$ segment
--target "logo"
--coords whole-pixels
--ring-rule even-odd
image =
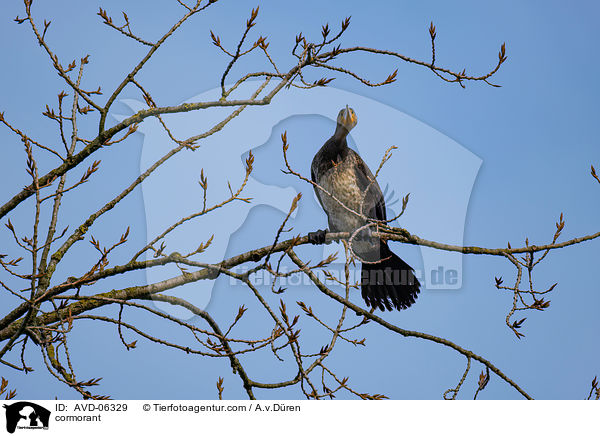
[[[50,416],[51,412],[43,407],[31,402],[22,401],[8,405],[4,405],[6,417],[6,428],[9,433],[14,433],[16,429],[48,429]]]
[[[286,130],[290,146],[287,155],[293,169],[309,177],[312,157],[333,133],[339,108],[349,105],[355,109],[359,120],[348,139],[350,147],[357,151],[373,171],[377,168],[387,147],[396,146],[393,156],[381,169],[378,179],[386,199],[389,218],[398,215],[405,195],[410,193],[407,211],[394,224],[426,239],[462,245],[469,200],[482,160],[455,141],[422,122],[390,106],[344,90],[328,87],[310,93],[292,89],[277,96],[270,105],[258,109],[249,107],[221,130],[200,140],[196,150],[184,150],[165,161],[156,172],[141,184],[148,242],[164,234],[143,256],[151,260],[163,246],[165,255],[172,252],[193,253],[210,239],[210,245],[202,249],[201,262],[217,263],[229,257],[270,244],[295,195],[299,192],[307,194],[287,222],[295,234],[303,234],[327,227],[326,218],[310,185],[280,171],[284,168],[281,135]],[[393,245],[394,249],[413,266],[424,289],[456,290],[462,287],[462,254],[423,247]],[[219,107],[213,111],[197,111],[171,115],[167,124],[174,137],[181,139],[209,131],[230,113]],[[174,146],[159,120],[147,119],[137,130],[144,135],[140,158],[140,174],[164,156]],[[224,289],[241,283],[222,274],[217,280],[202,280],[177,288],[177,295],[200,308],[207,308],[215,288]],[[206,207],[215,206],[232,195],[241,184],[245,173],[245,162],[251,151],[255,159],[252,172],[240,197],[251,197],[251,202],[233,201],[202,215],[204,193],[199,184],[202,174],[207,180]],[[315,262],[338,252],[338,259],[330,265],[331,274],[344,278],[344,249],[340,242],[326,245],[304,248]],[[147,283],[156,283],[182,274],[177,265],[145,269]],[[278,287],[312,286],[307,277],[297,274],[281,278]],[[156,301],[156,306],[173,316],[186,319],[192,315],[187,310]],[[272,278],[268,271],[262,270],[251,276],[254,285],[270,286]],[[190,102],[219,100],[221,91],[217,88],[193,97]],[[236,89],[240,96],[251,95],[257,82],[247,82]],[[145,103],[134,100],[122,100],[134,112],[145,109]],[[351,272],[351,280],[360,280],[360,267]],[[289,266],[283,264],[279,272],[286,272]],[[242,266],[235,272],[244,273],[247,266]],[[117,115],[119,122],[128,115]],[[170,229],[181,220],[183,224]]]

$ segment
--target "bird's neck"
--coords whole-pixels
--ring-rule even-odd
[[[346,146],[346,136],[347,136],[349,132],[345,127],[340,124],[337,124],[336,129],[332,138],[336,141],[335,142],[343,146]]]

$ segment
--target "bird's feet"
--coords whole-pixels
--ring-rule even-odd
[[[308,241],[312,244],[316,245],[320,245],[325,243],[327,230],[319,230],[317,231],[308,233]]]

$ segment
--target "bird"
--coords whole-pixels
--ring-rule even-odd
[[[383,311],[402,310],[411,306],[415,301],[420,290],[420,284],[412,268],[389,248],[387,241],[373,235],[369,223],[386,222],[386,207],[384,197],[377,181],[364,161],[353,149],[349,148],[346,139],[350,131],[357,125],[358,119],[354,110],[347,105],[338,112],[336,128],[332,137],[327,140],[314,157],[311,166],[311,177],[317,198],[328,218],[329,231],[356,234],[351,243],[351,252],[362,263],[361,280],[361,296],[369,307]],[[309,233],[309,241],[314,244],[324,244],[327,230],[319,230]]]

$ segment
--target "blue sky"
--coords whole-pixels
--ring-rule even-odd
[[[343,59],[346,65],[377,79],[398,68],[397,82],[389,86],[370,89],[348,78],[338,78],[331,84],[342,91],[381,104],[381,116],[406,117],[407,134],[397,133],[397,144],[379,138],[370,117],[355,106],[359,119],[354,145],[374,168],[388,145],[399,145],[392,164],[420,170],[382,174],[381,185],[389,184],[399,197],[410,190],[412,197],[404,224],[410,231],[425,222],[444,226],[454,204],[430,202],[414,194],[421,188],[443,182],[442,174],[432,169],[447,163],[448,177],[459,178],[464,171],[463,161],[433,153],[428,166],[412,137],[418,124],[425,126],[434,147],[453,142],[480,160],[464,221],[464,244],[491,247],[520,246],[526,237],[535,244],[550,241],[560,212],[565,214],[564,240],[598,231],[600,186],[589,175],[590,164],[600,167],[599,141],[597,135],[598,60],[593,56],[598,3],[578,1],[577,8],[559,1],[501,2],[328,2],[304,1],[300,8],[278,1],[263,1],[255,33],[269,36],[273,56],[290,64],[289,49],[298,31],[317,38],[324,22],[335,28],[349,14],[353,19],[342,46],[361,45],[395,50],[412,57],[429,60],[430,44],[427,29],[431,20],[437,25],[437,64],[478,74],[495,65],[500,44],[506,42],[508,59],[494,79],[501,89],[470,82],[465,89],[441,81],[425,68],[361,54]],[[513,280],[513,267],[504,259],[467,255],[463,257],[461,290],[423,290],[416,305],[406,312],[387,314],[386,318],[405,328],[443,336],[491,360],[536,399],[578,399],[586,395],[592,378],[600,372],[597,339],[599,328],[598,242],[589,242],[552,253],[536,269],[537,284],[544,288],[558,281],[548,311],[528,313],[521,341],[503,323],[513,297],[494,288],[494,275]],[[116,398],[216,398],[216,377],[225,375],[225,398],[243,398],[242,386],[225,361],[195,359],[139,340],[137,350],[126,352],[112,327],[83,321],[71,344],[82,378],[104,377],[100,389]],[[367,349],[342,344],[330,362],[340,375],[348,375],[356,390],[383,393],[395,399],[440,398],[443,391],[455,385],[464,370],[465,359],[452,351],[417,339],[406,339],[371,326],[366,327]],[[257,5],[221,1],[188,23],[161,49],[139,77],[163,106],[179,103],[217,87],[227,59],[210,43],[209,28],[218,33],[225,44],[234,45],[251,8]],[[0,111],[35,137],[54,143],[57,138],[53,122],[38,115],[63,87],[25,24],[19,26],[11,20],[22,12],[18,1],[1,5],[0,47],[3,57]],[[52,4],[33,2],[38,21],[52,18],[48,39],[65,61],[90,53],[91,64],[83,86],[112,90],[145,51],[100,23],[95,2]],[[314,201],[311,187],[281,174],[280,133],[287,129],[296,165],[306,174],[311,157],[331,133],[332,121],[317,108],[326,97],[311,90],[316,111],[265,122],[268,135],[247,146],[257,154],[257,181],[305,193],[293,225],[299,233],[324,227],[326,219]],[[65,201],[65,222],[78,223],[138,174],[150,141],[138,133],[126,147],[101,150],[102,168],[112,174],[105,184],[91,184]],[[284,214],[276,208],[258,204],[226,243],[226,257],[269,243]],[[131,243],[135,248],[146,241],[148,198],[138,189],[118,210],[99,221],[92,235],[107,238],[132,224]],[[101,5],[115,17],[125,8],[137,32],[153,40],[180,15],[177,3],[152,8],[108,0]],[[52,379],[40,364],[39,353],[32,349],[28,358],[37,370],[26,377],[6,369],[0,373],[14,384],[21,398],[76,398],[74,393]],[[6,129],[0,129],[3,154],[0,164],[3,200],[27,182],[22,147]],[[219,278],[207,309],[223,322],[230,320],[240,304],[253,305],[246,289]],[[244,362],[259,381],[294,375],[276,360],[250,356]],[[337,310],[308,287],[299,287],[283,294],[290,307],[300,298],[327,311]],[[519,398],[518,393],[494,376],[480,398]],[[83,270],[88,249],[81,244],[58,273]],[[420,250],[395,243],[393,249],[417,269],[424,266]],[[132,313],[129,318],[169,336],[184,340],[169,326]],[[30,224],[30,202],[25,204],[10,218],[23,230]],[[257,398],[299,398],[297,388],[276,392],[256,391]],[[127,286],[145,280],[144,273],[113,279],[107,287]],[[464,386],[463,398],[471,397],[481,368],[475,364]],[[238,137],[248,137],[259,111],[239,121]],[[248,69],[263,68],[263,60],[256,56],[243,65]],[[302,334],[318,336],[319,330],[307,323]],[[130,113],[126,103],[119,103],[113,115]],[[13,304],[8,295],[0,294],[1,307]],[[252,328],[267,327],[265,319],[254,319]],[[0,245],[8,244],[8,232],[0,232]],[[40,163],[47,170],[56,164],[49,158]],[[124,98],[140,98],[132,89],[124,93]],[[93,116],[81,129],[93,129]],[[240,161],[246,151],[237,149]]]

